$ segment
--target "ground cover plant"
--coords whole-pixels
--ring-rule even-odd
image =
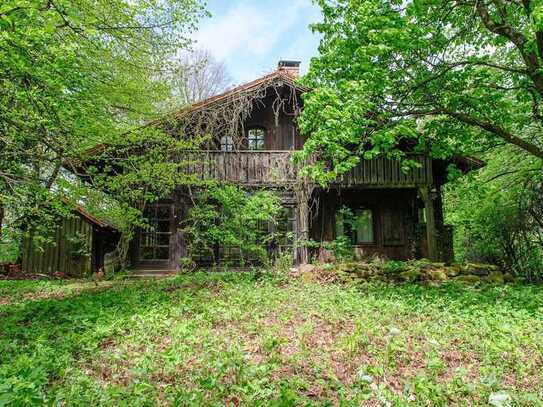
[[[543,404],[543,294],[540,287],[527,285],[482,285],[478,287],[446,284],[438,287],[411,284],[360,283],[356,284],[323,284],[292,276],[273,276],[261,271],[248,273],[198,273],[159,280],[125,280],[100,282],[97,287],[93,281],[0,281],[0,405],[229,405],[481,405],[487,405],[490,396],[505,395],[514,405],[529,406]]]

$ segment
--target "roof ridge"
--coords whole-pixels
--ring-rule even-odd
[[[75,209],[75,211],[92,223],[102,228],[111,228],[116,230],[116,227],[110,222],[108,220],[100,219],[93,215],[85,208],[80,204],[76,204]]]
[[[272,80],[276,78],[281,78],[287,81],[289,85],[298,89],[303,92],[309,91],[310,89],[295,82],[295,78],[286,71],[284,70],[278,69],[270,73],[254,80],[242,84],[220,94],[216,95],[210,97],[194,103],[174,112],[170,113],[171,116],[178,117],[182,114],[198,110],[205,107],[225,99],[230,96],[243,91],[249,90],[268,81]]]

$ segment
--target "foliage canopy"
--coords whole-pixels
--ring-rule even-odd
[[[116,144],[124,140],[126,131],[154,117],[158,104],[170,95],[169,83],[164,80],[176,52],[189,46],[188,36],[204,12],[200,0],[98,0],[46,0],[42,1],[6,0],[0,6],[0,207],[8,207],[13,217],[28,225],[41,224],[46,230],[55,220],[56,216],[67,213],[67,204],[79,200],[68,191],[73,185],[63,173],[62,165],[98,143]]]
[[[367,158],[380,153],[401,156],[400,145],[408,143],[420,149],[431,147],[434,157],[447,157],[454,152],[472,152],[504,144],[512,144],[526,154],[543,160],[543,135],[541,107],[543,91],[543,6],[538,2],[529,1],[477,0],[456,1],[442,0],[412,0],[404,2],[393,0],[318,0],[324,16],[324,21],[312,27],[322,35],[319,57],[313,59],[305,82],[316,90],[307,96],[301,122],[301,130],[310,136],[305,146],[305,154],[318,153],[323,160],[332,160],[332,176],[350,169],[363,157]]]

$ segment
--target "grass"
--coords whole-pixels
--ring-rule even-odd
[[[0,405],[152,406],[157,405],[430,405],[487,405],[490,394],[502,391],[510,395],[515,406],[543,405],[543,293],[540,287],[526,285],[473,288],[456,286],[426,287],[418,285],[370,285],[351,287],[332,284],[326,285],[247,273],[198,273],[157,281],[129,281],[101,282],[99,287],[87,281],[0,281]]]

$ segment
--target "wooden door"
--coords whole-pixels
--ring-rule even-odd
[[[383,242],[383,246],[401,246],[405,244],[404,234],[405,236],[403,217],[405,208],[399,205],[382,208],[382,221],[381,219]]]
[[[172,233],[173,210],[173,206],[169,204],[155,204],[147,206],[144,212],[144,215],[149,225],[148,227],[141,230],[139,242],[139,262],[145,264],[168,265],[170,257],[170,241]]]

